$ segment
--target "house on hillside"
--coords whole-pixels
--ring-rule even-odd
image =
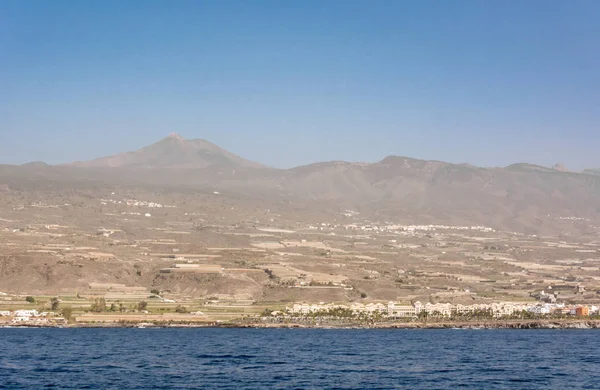
[[[589,316],[589,308],[586,306],[580,306],[575,309],[575,315],[581,317],[585,317]]]

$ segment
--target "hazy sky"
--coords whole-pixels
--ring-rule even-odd
[[[325,160],[377,161],[390,154],[498,167],[522,161],[546,165],[561,162],[571,168],[600,167],[600,1],[586,1],[400,1],[329,1],[216,1],[43,1],[1,0],[0,5],[0,163],[21,163],[40,160],[53,163],[87,159],[133,150],[176,132],[187,138],[204,138],[240,155],[272,166],[285,167]]]

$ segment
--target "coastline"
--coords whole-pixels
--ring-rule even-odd
[[[600,329],[600,320],[541,320],[500,321],[484,321],[462,322],[453,321],[437,322],[388,322],[376,323],[368,325],[360,324],[346,324],[342,325],[322,324],[312,324],[308,325],[304,324],[255,324],[241,327],[264,328],[304,328],[309,329],[313,328],[320,329]]]
[[[429,322],[384,322],[365,325],[365,324],[350,323],[338,324],[325,323],[305,324],[288,322],[274,323],[257,322],[239,323],[162,323],[158,324],[129,322],[123,323],[80,323],[57,326],[53,325],[42,326],[38,325],[10,325],[0,326],[0,328],[74,328],[135,328],[139,329],[152,328],[226,328],[249,329],[354,329],[358,330],[365,329],[471,329],[590,329],[600,329],[600,320],[559,320],[553,319],[543,320],[538,319],[534,320],[479,321],[465,322],[451,321]]]

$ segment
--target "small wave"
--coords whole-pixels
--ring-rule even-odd
[[[199,359],[250,359],[258,357],[254,355],[243,355],[245,354],[237,355],[227,354],[221,355],[205,354],[202,354],[194,356]]]

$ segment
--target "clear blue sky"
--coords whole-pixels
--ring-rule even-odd
[[[246,158],[279,168],[326,160],[377,161],[390,154],[500,167],[520,160],[549,166],[559,161],[571,168],[600,167],[600,1],[464,1],[330,1],[216,1],[38,1],[4,0],[0,2],[0,164],[43,160],[51,164],[88,159],[136,149],[176,131],[187,138],[204,138]]]

